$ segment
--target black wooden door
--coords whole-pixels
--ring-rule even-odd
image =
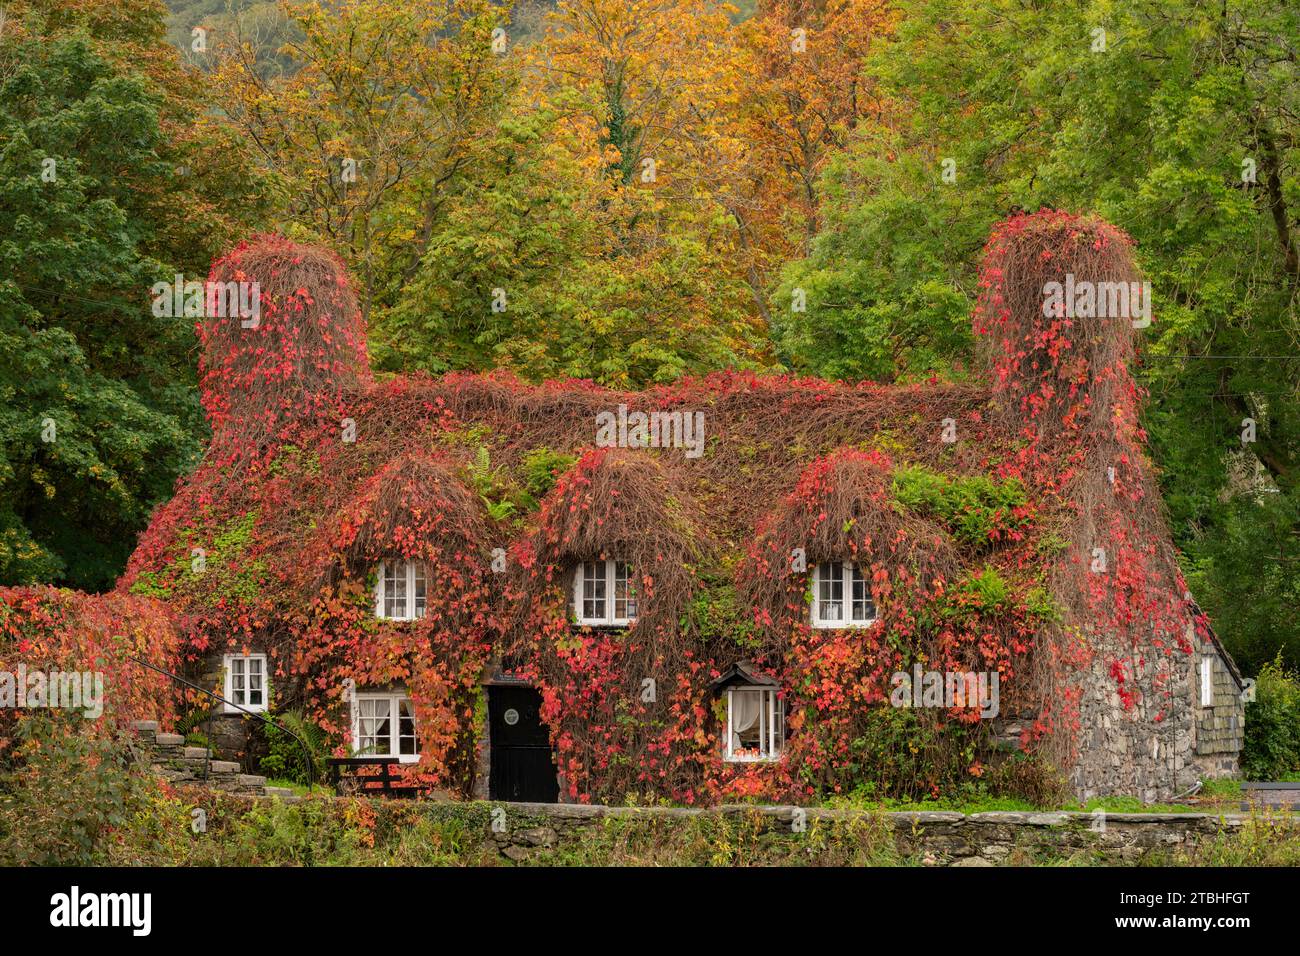
[[[541,695],[534,687],[489,686],[490,760],[489,795],[492,800],[557,803],[559,788],[547,729],[540,719]]]

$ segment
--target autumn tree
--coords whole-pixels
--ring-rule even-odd
[[[276,177],[284,194],[283,226],[303,235],[324,241],[343,254],[361,286],[363,310],[368,314],[410,278],[495,121],[510,81],[493,46],[492,32],[503,22],[504,12],[488,0],[417,0],[413,2],[350,0],[335,4],[290,1],[281,6],[290,28],[275,30],[289,37],[280,53],[292,68],[268,68],[262,36],[239,35],[217,44],[213,76],[228,123]]]
[[[819,226],[821,197],[819,181],[828,160],[847,145],[851,133],[864,121],[879,121],[887,110],[877,86],[862,70],[865,55],[887,35],[894,19],[889,5],[880,0],[766,0],[743,26],[751,88],[744,100],[742,136],[746,143],[747,187],[743,196],[733,200],[732,209],[748,251],[756,256],[755,269],[765,277],[770,268],[793,255],[804,255]]]
[[[744,152],[735,124],[744,91],[743,52],[723,8],[696,0],[655,0],[630,5],[610,0],[565,0],[548,17],[544,34],[533,46],[513,52],[522,79],[490,142],[490,160],[475,170],[444,230],[431,241],[419,271],[393,312],[380,320],[373,341],[385,367],[446,368],[508,366],[528,377],[579,376],[625,387],[673,379],[685,373],[760,362],[763,336],[750,291],[737,264],[735,224],[717,197],[739,179]]]

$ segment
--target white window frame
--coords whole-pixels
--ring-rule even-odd
[[[814,628],[839,629],[870,627],[880,618],[870,588],[870,579],[858,569],[854,561],[840,561],[820,562],[814,566],[811,577],[812,585],[811,623]],[[838,582],[841,589],[840,596],[841,618],[823,618],[821,597],[822,569],[826,564],[839,566],[839,575],[833,582]],[[853,590],[855,569],[865,591],[865,599],[871,603],[871,617],[858,620],[850,620],[854,601]]]
[[[639,612],[639,600],[635,590],[634,570],[629,563],[620,559],[610,558],[603,560],[580,562],[575,569],[573,585],[575,619],[580,625],[595,626],[627,626],[636,620]],[[604,578],[593,577],[592,581],[603,580],[605,588],[603,613],[591,617],[585,614],[584,587],[589,567],[595,570]],[[620,616],[616,614],[617,600],[617,571],[620,565],[623,569],[627,587],[624,597],[626,611],[631,604],[632,613]]]
[[[354,756],[388,757],[400,763],[417,763],[420,757],[418,728],[414,726],[415,720],[413,706],[409,695],[404,691],[363,691],[357,690],[351,703],[351,748]],[[389,720],[388,743],[386,750],[362,751],[362,719],[373,720]],[[410,716],[412,723],[415,754],[401,754],[401,712],[403,703],[410,708]],[[386,716],[363,716],[364,703],[385,703],[388,711]]]
[[[241,709],[223,702],[223,712],[234,714],[249,712],[260,713],[268,710],[270,686],[266,655],[259,653],[251,654],[228,654],[223,657],[223,695],[227,701],[240,705]],[[249,679],[252,673],[252,663],[257,663],[260,668],[262,700],[260,704],[249,703]],[[244,666],[242,670],[244,701],[237,700],[235,661],[243,662]]]
[[[1213,671],[1214,655],[1206,654],[1201,657],[1200,684],[1200,703],[1202,707],[1212,707],[1214,702],[1213,683]]]
[[[401,621],[409,621],[423,618],[427,610],[429,582],[429,569],[425,563],[414,561],[384,561],[379,564],[375,593],[376,605],[375,609],[376,617],[386,620]],[[403,607],[397,610],[401,613],[385,614],[386,598],[386,583],[390,566],[395,571],[393,577],[397,578],[399,572],[404,576],[405,598]],[[422,576],[424,583],[424,606],[419,605],[416,590],[416,583]]]
[[[736,686],[727,688],[726,708],[727,712],[723,754],[725,762],[744,763],[774,762],[780,759],[784,745],[784,702],[780,697],[778,688],[761,686]],[[760,738],[763,743],[758,754],[737,753],[733,746],[732,718],[734,711],[734,697],[738,694],[760,694],[759,726]]]

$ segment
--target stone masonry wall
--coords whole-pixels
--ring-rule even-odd
[[[875,844],[891,841],[897,855],[927,865],[982,866],[1086,856],[1093,862],[1131,864],[1154,852],[1193,849],[1207,841],[1235,835],[1250,818],[1246,815],[1174,814],[1128,814],[989,812],[966,815],[954,812],[910,812],[872,813],[865,811],[783,807],[728,806],[706,809],[540,804],[495,804],[492,811],[500,809],[487,836],[503,857],[518,863],[544,862],[608,825],[643,831],[688,826],[699,818],[711,816],[743,821],[751,843],[759,847],[805,841],[809,855],[824,852],[828,831],[857,832]],[[430,805],[426,813],[463,814],[465,804]]]
[[[1075,793],[1084,800],[1097,796],[1130,795],[1147,802],[1165,802],[1195,786],[1201,774],[1192,754],[1196,739],[1192,705],[1195,686],[1196,655],[1181,652],[1144,662],[1127,675],[1134,702],[1126,707],[1115,678],[1110,673],[1108,661],[1132,656],[1122,648],[1106,648],[1104,639],[1093,634],[1094,652],[1090,668],[1076,676],[1081,691],[1077,750],[1069,777]],[[1194,633],[1189,622],[1189,641],[1194,642]]]
[[[178,734],[161,733],[157,723],[152,721],[137,721],[132,724],[133,733],[132,748],[134,758],[139,765],[151,767],[161,777],[171,783],[182,784],[189,783],[202,785],[225,792],[257,796],[274,796],[287,799],[293,798],[293,791],[286,788],[267,787],[265,776],[244,774],[238,762],[217,759],[204,747],[186,746],[184,737]]]

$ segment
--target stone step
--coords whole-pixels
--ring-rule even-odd
[[[186,746],[183,750],[183,757],[189,759],[197,759],[206,760],[208,756],[208,751],[206,747]]]
[[[274,797],[285,799],[296,797],[295,793],[292,789],[283,787],[265,787],[265,796]]]
[[[138,720],[132,722],[130,726],[134,730],[139,733],[157,733],[159,729],[159,725],[158,721]]]
[[[185,739],[181,734],[159,733],[156,736],[156,742],[159,747],[179,747],[184,746]]]
[[[251,788],[261,788],[265,786],[267,778],[261,775],[241,774],[238,777],[239,786]]]
[[[211,763],[209,768],[211,773],[216,774],[238,774],[241,769],[239,762],[214,760]]]

